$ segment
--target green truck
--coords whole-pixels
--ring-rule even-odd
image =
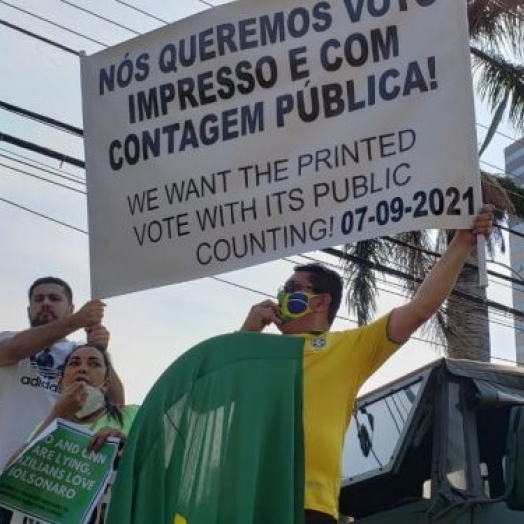
[[[524,372],[518,368],[463,360],[441,359],[361,397],[357,401],[343,451],[343,477],[340,502],[341,521],[362,524],[414,524],[435,523],[476,524],[503,524],[524,523]]]

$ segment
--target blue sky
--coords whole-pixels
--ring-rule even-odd
[[[16,330],[26,328],[27,287],[35,278],[50,274],[62,277],[73,285],[77,307],[89,299],[89,251],[88,247],[85,173],[81,170],[0,142],[0,272],[2,284],[0,294],[1,330]],[[277,288],[286,279],[295,263],[304,263],[308,258],[296,256],[284,261],[278,261],[219,276],[108,299],[105,322],[112,334],[111,351],[115,365],[125,382],[129,401],[140,402],[161,372],[180,354],[205,338],[238,329],[252,304],[275,294]],[[0,25],[0,48],[4,50],[0,64],[0,100],[83,128],[79,62],[78,57]],[[103,49],[102,45],[36,18],[29,13],[45,18],[90,38],[111,45],[134,36],[132,32],[94,17],[60,0],[16,0],[16,7],[29,12],[25,13],[8,6],[12,2],[0,3],[0,19],[56,41],[75,50],[84,50],[89,54]],[[78,138],[5,111],[0,111],[0,131],[79,158],[84,159],[83,142]],[[162,23],[117,1],[74,0],[75,4],[142,33],[159,27]],[[414,338],[370,381],[373,386],[438,357],[438,349]],[[167,3],[156,0],[129,0],[131,4],[166,21],[172,22],[211,7],[197,0],[183,0]],[[483,157],[482,167],[493,172],[503,172],[503,148],[519,137],[508,127],[504,125]],[[496,319],[493,328],[493,355],[502,359],[514,360],[513,335],[508,319]],[[396,287],[381,285],[385,290],[380,294],[381,313],[403,300],[389,291],[399,292]],[[487,112],[477,104],[477,133],[480,141],[490,120]],[[510,297],[506,287],[492,284],[489,290],[491,298],[509,304]],[[341,329],[354,326],[344,309],[334,328]],[[62,175],[58,177],[29,166],[30,159],[45,164],[40,167]],[[37,216],[34,212],[50,217],[56,221]],[[507,264],[507,258],[500,256],[499,261]],[[71,338],[83,339],[82,332]],[[319,253],[311,253],[308,257],[319,257]],[[34,177],[46,177],[47,182]]]

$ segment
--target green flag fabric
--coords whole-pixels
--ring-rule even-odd
[[[304,456],[302,410],[303,337],[240,332],[209,339],[194,347],[174,362],[162,375],[148,394],[134,422],[121,459],[108,513],[107,524],[301,524],[304,519]]]

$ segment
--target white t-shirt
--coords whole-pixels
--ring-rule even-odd
[[[77,344],[67,340],[62,340],[32,357],[24,359],[12,365],[0,366],[0,471],[11,454],[23,444],[34,427],[46,417],[54,403],[58,393],[58,381],[66,357]],[[10,338],[16,334],[15,332],[1,332],[0,341]]]

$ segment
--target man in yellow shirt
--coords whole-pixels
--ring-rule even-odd
[[[240,330],[258,332],[274,323],[283,334],[304,336],[305,340],[304,352],[303,413],[305,457],[305,524],[335,524],[338,516],[338,500],[341,476],[341,455],[344,437],[359,388],[413,333],[437,311],[454,287],[459,273],[476,243],[477,235],[489,236],[492,229],[493,214],[490,206],[484,206],[473,222],[471,229],[457,231],[448,248],[421,285],[416,294],[408,303],[393,310],[387,315],[361,328],[339,332],[329,331],[341,302],[343,283],[339,274],[319,264],[297,266],[278,297],[278,302],[266,300],[252,307]]]

